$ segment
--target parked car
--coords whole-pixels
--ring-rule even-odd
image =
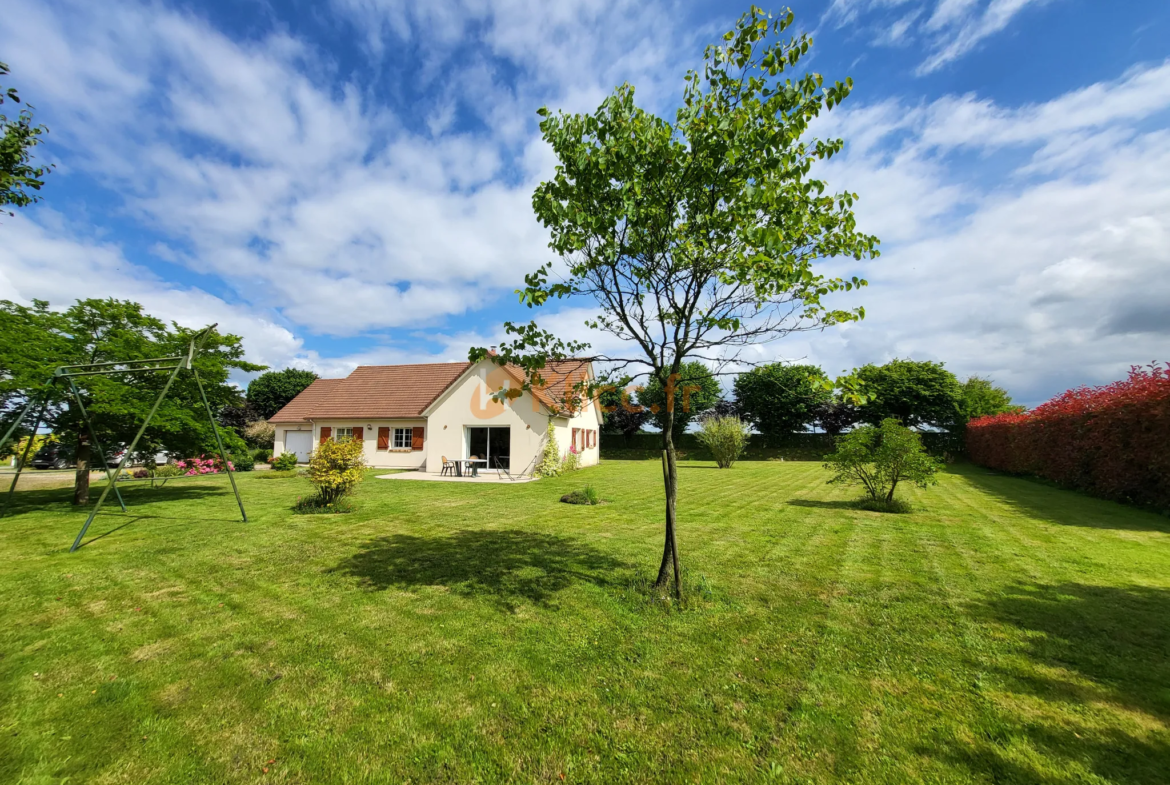
[[[37,451],[31,460],[31,465],[36,469],[65,469],[76,465],[76,458],[74,446],[59,442],[50,442]],[[106,457],[106,464],[112,468],[117,466],[125,452],[124,447],[118,445],[107,450]],[[96,460],[91,460],[91,470],[100,470],[100,462]],[[162,461],[156,455],[156,462],[166,462],[165,454],[161,453]]]
[[[72,449],[66,445],[58,442],[50,442],[39,449],[34,455],[30,464],[36,469],[64,469],[74,465],[74,454]]]

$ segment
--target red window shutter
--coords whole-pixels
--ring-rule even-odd
[[[332,431],[331,427],[324,426],[320,428],[320,442],[323,443],[329,440],[332,435]]]
[[[390,427],[379,427],[377,433],[377,450],[388,450],[390,443]]]
[[[358,442],[364,442],[364,431],[362,427],[354,427],[353,432],[353,439]]]
[[[414,427],[412,434],[412,445],[411,447],[412,451],[420,451],[423,449],[424,435],[424,427]]]
[[[578,441],[580,429],[573,427],[571,437],[571,446],[578,450]]]

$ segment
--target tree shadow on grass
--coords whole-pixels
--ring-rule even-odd
[[[84,516],[89,514],[104,488],[104,484],[91,487],[89,504],[82,506],[72,505],[73,487],[30,490],[17,490],[10,505],[4,505],[6,488],[0,491],[0,503],[3,507],[3,519],[36,512],[69,513]],[[119,483],[119,489],[126,503],[128,512],[149,504],[195,500],[211,496],[225,495],[234,505],[235,501],[231,486],[225,482],[221,485],[202,484],[174,485],[152,488],[136,483],[124,487]],[[112,492],[106,498],[98,517],[104,516],[108,513],[121,513],[117,498]]]
[[[975,465],[952,466],[949,471],[963,478],[988,495],[1030,517],[1063,525],[1105,529],[1170,532],[1170,518],[1137,508],[1055,486],[1039,480],[996,473]]]
[[[1170,590],[1141,587],[1106,587],[1072,583],[1052,586],[1018,585],[972,609],[975,618],[993,626],[1008,625],[1024,633],[1019,657],[1007,658],[997,671],[1007,691],[1025,697],[1009,703],[1015,711],[988,702],[985,714],[975,724],[972,744],[952,746],[944,755],[1003,782],[1081,782],[1074,769],[1086,770],[1108,781],[1165,785],[1170,766],[1170,630]],[[1018,740],[1044,755],[1054,771],[1031,770],[1023,757],[1006,752]]]
[[[861,500],[819,500],[797,499],[790,499],[784,503],[791,506],[819,509],[838,509],[859,510],[863,509]]]
[[[603,587],[623,584],[621,578],[629,574],[629,565],[577,539],[555,535],[513,529],[496,531],[460,530],[448,536],[428,537],[400,534],[377,538],[330,570],[354,577],[369,590],[441,585],[463,596],[486,599],[509,611],[524,602],[551,607],[557,593],[575,583],[587,583]]]

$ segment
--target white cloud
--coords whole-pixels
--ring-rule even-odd
[[[615,83],[632,78],[648,96],[664,80],[679,81],[663,63],[676,52],[665,38],[644,38],[637,30],[664,27],[655,7],[630,0],[549,4],[458,2],[395,4],[339,0],[337,6],[370,31],[369,47],[379,49],[385,36],[421,37],[448,84],[416,132],[354,82],[336,81],[332,62],[303,42],[278,32],[255,41],[235,42],[197,17],[155,6],[121,5],[113,9],[65,0],[55,14],[39,2],[17,0],[0,33],[18,17],[22,29],[10,57],[16,64],[42,62],[43,51],[55,53],[51,68],[24,70],[28,91],[44,98],[45,118],[77,167],[123,195],[129,215],[170,238],[157,248],[161,257],[222,278],[252,308],[273,309],[310,331],[343,335],[430,323],[474,310],[504,293],[547,258],[547,236],[530,213],[530,193],[551,162],[535,140],[535,109],[551,97],[560,106],[591,108]],[[459,108],[479,116],[486,131],[454,133],[449,128]],[[493,73],[492,55],[524,69],[524,77],[504,84]],[[463,45],[474,30],[480,49]]]
[[[927,24],[927,29],[943,31],[936,40],[934,53],[925,60],[918,69],[920,73],[930,73],[959,58],[969,52],[985,39],[1004,30],[1016,16],[1027,7],[1044,4],[1050,0],[991,0],[984,9],[976,10],[977,3],[966,0],[942,0]]]
[[[884,240],[882,257],[861,271],[872,283],[851,300],[866,305],[868,318],[813,343],[800,342],[784,351],[807,351],[831,369],[899,357],[943,360],[959,374],[990,374],[1030,404],[1076,383],[1100,383],[1122,377],[1128,366],[1164,358],[1170,335],[1170,280],[1170,181],[1170,131],[1143,130],[1142,123],[1170,107],[1170,93],[1155,86],[1169,72],[1166,64],[1134,70],[1121,79],[1077,90],[1046,103],[1010,109],[970,96],[945,98],[921,107],[888,102],[844,111],[819,129],[849,139],[852,128],[865,129],[842,157],[833,160],[822,172],[832,185],[859,191],[858,223]],[[1031,151],[1031,158],[1005,168],[995,152],[1007,146]],[[949,154],[972,147],[984,156],[974,168]]]
[[[820,21],[837,28],[860,27],[872,31],[874,41],[879,44],[897,46],[906,44],[916,37],[926,43],[929,53],[916,70],[919,75],[931,73],[959,59],[973,50],[986,39],[1005,30],[1018,15],[1030,6],[1035,7],[1047,4],[1053,0],[914,0],[833,0]],[[908,13],[903,7],[911,3],[915,6]]]

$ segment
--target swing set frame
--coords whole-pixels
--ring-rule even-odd
[[[180,371],[189,370],[193,375],[214,434],[221,459],[240,510],[243,522],[247,523],[247,517],[216,421],[194,363],[208,337],[218,324],[212,324],[192,337],[184,354],[166,357],[60,366],[53,373],[40,393],[28,396],[26,406],[0,439],[0,450],[8,443],[31,411],[37,409],[35,423],[0,512],[0,516],[10,506],[18,480],[28,460],[32,446],[57,384],[66,382],[86,427],[92,448],[99,456],[102,468],[107,477],[107,484],[68,551],[73,552],[79,548],[87,531],[112,490],[122,511],[126,513],[126,506],[118,487],[119,479],[139,442]],[[151,372],[169,372],[169,376],[148,414],[115,469],[110,468],[74,378],[89,376],[106,376]],[[124,484],[130,482],[149,482],[154,478],[120,480]]]

